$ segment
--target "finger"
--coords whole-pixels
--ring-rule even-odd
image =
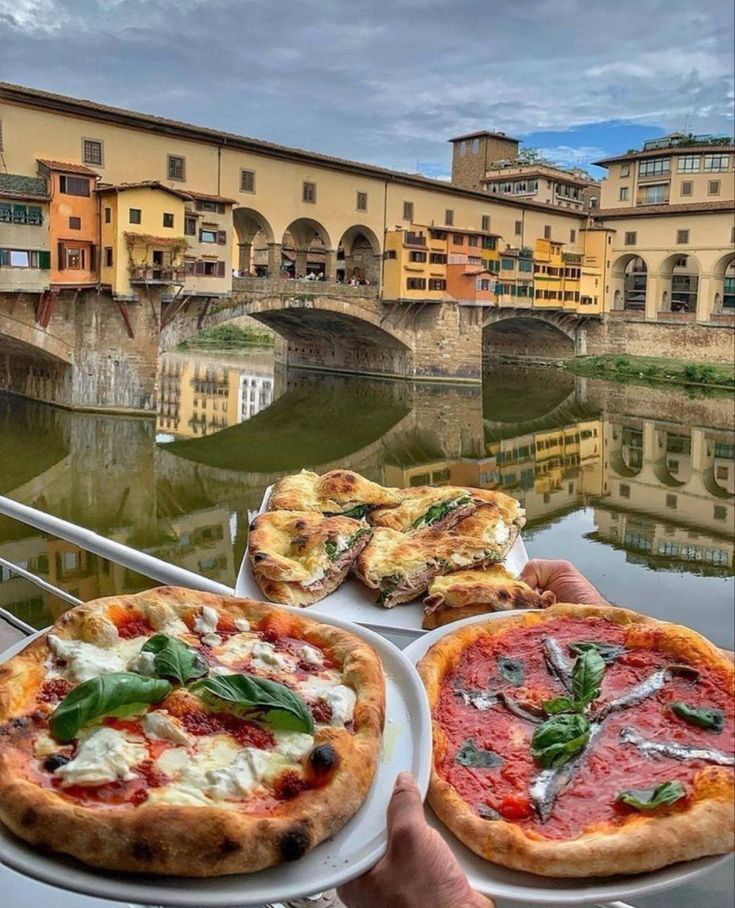
[[[405,836],[407,832],[421,828],[425,822],[422,798],[414,779],[410,773],[403,772],[398,775],[395,783],[393,793],[388,807],[387,816],[389,846],[390,848],[397,836]]]
[[[545,586],[544,581],[548,575],[548,562],[539,559],[535,559],[526,563],[523,568],[520,575],[521,579],[533,589],[544,589]]]

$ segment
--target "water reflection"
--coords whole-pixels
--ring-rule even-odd
[[[530,521],[525,535],[532,553],[574,559],[613,597],[641,610],[688,617],[693,597],[699,609],[689,622],[730,644],[735,506],[735,454],[732,405],[718,398],[692,398],[681,390],[603,383],[554,372],[498,368],[489,373],[482,388],[385,381],[275,370],[268,353],[240,356],[184,354],[166,355],[161,366],[161,400],[158,422],[65,412],[9,397],[0,397],[2,452],[0,492],[89,527],[112,538],[231,585],[245,547],[249,516],[268,485],[285,472],[307,466],[322,470],[344,464],[384,483],[397,486],[447,482],[505,489],[523,500]],[[82,599],[150,586],[144,578],[4,519],[0,523],[0,556],[24,565]],[[40,626],[65,606],[35,591],[0,567],[0,603]]]

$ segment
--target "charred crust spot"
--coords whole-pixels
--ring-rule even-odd
[[[294,527],[295,530],[302,531],[307,528],[306,520],[300,519],[295,522]]]
[[[20,716],[12,719],[0,727],[0,736],[15,736],[19,738],[28,737],[32,732],[33,720],[28,716]]]
[[[292,544],[294,548],[302,548],[308,544],[308,537],[301,535],[293,538],[292,540]]]
[[[256,551],[253,555],[253,562],[260,563],[267,560],[268,556],[265,552]]]
[[[20,818],[20,822],[23,827],[29,828],[35,825],[38,819],[38,812],[33,808],[27,808],[22,814]]]
[[[150,862],[154,860],[156,856],[156,850],[152,843],[145,839],[136,839],[132,844],[131,848],[133,856],[138,860]]]
[[[307,826],[303,823],[298,823],[278,837],[277,844],[278,850],[283,860],[289,862],[300,859],[309,849],[311,842],[310,834]]]
[[[329,743],[317,745],[311,752],[308,759],[308,766],[312,773],[318,778],[322,778],[335,770],[339,764],[339,756],[334,747]]]
[[[510,594],[507,590],[503,589],[499,589],[497,593],[497,598],[502,601],[506,601],[510,598]]]
[[[234,839],[228,838],[224,838],[219,845],[219,856],[225,856],[230,855],[238,852],[242,850],[242,844]]]

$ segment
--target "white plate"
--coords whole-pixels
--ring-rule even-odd
[[[436,816],[427,803],[426,812],[428,823],[442,834],[464,869],[473,888],[491,897],[506,899],[513,902],[532,902],[536,904],[570,906],[614,901],[654,893],[686,883],[718,866],[729,859],[729,855],[715,856],[673,865],[654,872],[609,878],[594,878],[578,879],[546,877],[507,868],[487,862],[462,844]],[[475,616],[438,628],[417,639],[404,650],[404,654],[416,664],[439,639],[463,626],[523,613],[519,609],[506,612]]]
[[[389,636],[400,647],[426,633],[421,627],[423,616],[423,607],[420,599],[387,609],[375,603],[377,592],[366,587],[351,575],[339,588],[312,607],[318,614],[342,618]],[[246,553],[241,564],[235,587],[236,595],[258,599],[262,599],[263,595],[253,577]],[[518,575],[529,558],[519,534],[503,564],[512,572]],[[272,489],[272,485],[266,489],[259,513],[265,512]]]
[[[210,879],[165,877],[126,874],[89,868],[69,857],[40,853],[16,837],[0,822],[0,863],[41,882],[87,895],[125,902],[198,908],[216,908],[256,906],[293,899],[341,885],[365,872],[381,858],[386,846],[386,810],[396,775],[405,769],[412,772],[422,793],[426,793],[430,771],[431,737],[430,716],[423,687],[414,667],[397,648],[376,634],[329,616],[323,622],[347,630],[369,643],[381,656],[386,679],[386,722],[382,753],[375,779],[365,802],[358,812],[334,838],[321,844],[299,861],[251,874],[219,877]],[[0,656],[0,663],[21,651],[30,641],[22,641]]]

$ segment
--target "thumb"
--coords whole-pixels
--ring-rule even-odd
[[[524,565],[519,577],[533,589],[542,588],[543,584],[542,581],[544,572],[542,564],[539,560],[531,560]]]
[[[410,830],[422,825],[425,821],[421,795],[413,777],[410,772],[402,772],[397,777],[391,799],[388,806],[387,817],[389,848],[396,836],[404,835]]]

